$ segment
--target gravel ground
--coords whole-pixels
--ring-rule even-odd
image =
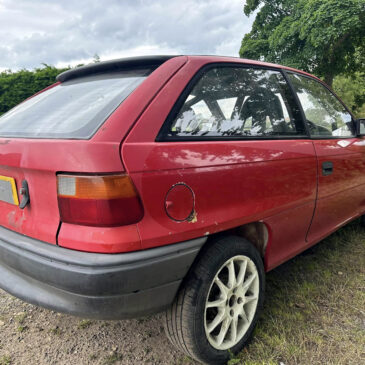
[[[143,364],[194,364],[194,362],[174,349],[165,336],[160,315],[136,320],[114,321],[89,321],[39,308],[21,301],[0,290],[0,365],[15,364]]]

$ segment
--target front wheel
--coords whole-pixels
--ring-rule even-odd
[[[264,269],[261,257],[255,247],[246,240],[235,235],[218,239],[203,250],[181,288],[172,306],[165,312],[165,330],[168,337],[173,344],[188,355],[202,362],[210,364],[222,364],[227,362],[232,354],[238,353],[248,341],[256,324],[259,312],[263,305],[265,281]]]

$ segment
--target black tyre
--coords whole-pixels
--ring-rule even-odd
[[[263,263],[260,255],[253,245],[246,240],[236,236],[228,236],[217,239],[202,251],[179,291],[173,304],[166,312],[164,318],[166,335],[174,345],[189,356],[206,364],[224,364],[230,359],[231,353],[235,354],[242,350],[252,334],[264,301],[265,277]]]

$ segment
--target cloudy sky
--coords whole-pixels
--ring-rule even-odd
[[[89,61],[96,53],[104,60],[120,57],[153,54],[215,54],[237,56],[241,40],[244,34],[250,31],[253,19],[245,17],[243,12],[244,0],[61,0],[0,0],[0,70],[38,67],[43,63],[59,66],[72,65]]]

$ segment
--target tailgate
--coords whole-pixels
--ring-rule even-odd
[[[14,179],[20,202],[23,198],[19,193],[23,180],[27,180],[30,197],[30,204],[23,209],[18,206],[4,201],[4,197],[0,202],[0,225],[17,232],[43,241],[56,244],[57,234],[60,221],[57,197],[57,185],[56,178],[58,172],[97,173],[122,172],[124,169],[121,163],[118,151],[120,143],[109,143],[74,140],[11,139],[0,138],[0,176]]]
[[[59,218],[56,189],[56,175],[54,170],[45,166],[44,161],[33,165],[28,162],[33,161],[31,150],[27,142],[20,143],[9,140],[0,140],[0,174],[1,178],[0,209],[0,225],[7,228],[38,239],[44,241],[52,243],[56,243],[56,235],[59,223]],[[30,203],[24,209],[20,209],[19,205],[15,205],[17,198],[21,203],[22,197],[19,193],[23,180],[27,181],[29,189]],[[33,155],[37,155],[37,152],[33,150]],[[46,154],[42,159],[47,159]]]

